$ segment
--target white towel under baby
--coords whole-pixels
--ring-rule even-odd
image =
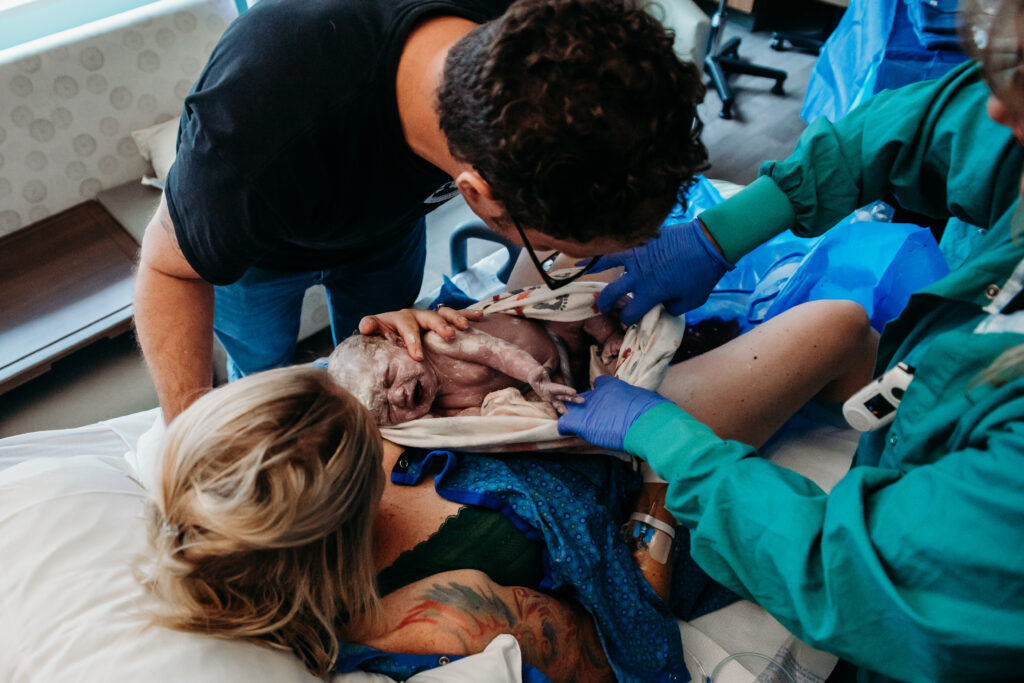
[[[404,446],[488,452],[584,449],[593,452],[593,447],[587,446],[577,437],[559,437],[556,418],[513,415],[491,415],[423,418],[381,429],[384,438]],[[660,304],[627,330],[614,368],[603,368],[597,347],[591,347],[590,385],[599,374],[611,374],[634,385],[654,390],[660,385],[669,364],[683,337],[684,319],[668,313]],[[488,314],[499,313],[547,321],[580,321],[599,314],[595,300],[605,283],[575,282],[554,291],[545,286],[537,286],[496,295],[471,306]]]

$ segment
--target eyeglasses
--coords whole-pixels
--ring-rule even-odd
[[[1016,113],[1024,114],[1024,68],[1022,64],[1022,53],[1018,38],[1019,23],[1024,17],[1024,3],[1019,0],[962,0],[960,33],[967,55],[981,62],[984,77],[993,94],[1004,104]]]
[[[555,251],[543,260],[539,259],[526,236],[525,232],[517,220],[513,220],[526,250],[544,282],[552,291],[563,287],[585,275],[599,260],[601,256],[595,256],[585,265],[581,267],[556,271],[556,275],[549,274],[549,270],[561,252]]]

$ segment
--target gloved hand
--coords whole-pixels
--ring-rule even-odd
[[[601,257],[591,272],[598,272],[617,266],[624,266],[627,272],[603,289],[597,300],[599,308],[608,313],[619,299],[631,292],[635,295],[620,312],[620,320],[627,325],[634,324],[660,302],[674,315],[681,315],[703,304],[716,284],[726,272],[733,268],[706,236],[700,220],[695,219],[687,223],[663,227],[659,236],[636,248]]]
[[[595,378],[594,389],[579,395],[584,399],[582,403],[566,403],[567,413],[559,418],[558,429],[561,435],[577,435],[597,446],[620,451],[624,449],[624,438],[629,429],[640,416],[668,399],[654,392],[627,383],[619,379],[606,375]]]

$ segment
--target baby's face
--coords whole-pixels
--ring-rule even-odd
[[[329,362],[329,368],[334,379],[344,386],[366,405],[378,425],[392,425],[416,419],[428,414],[439,389],[438,379],[429,364],[413,360],[403,348],[379,338],[369,338],[360,343],[345,343],[336,349]]]

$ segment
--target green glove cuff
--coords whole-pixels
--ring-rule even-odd
[[[626,452],[636,455],[647,461],[653,470],[667,479],[666,475],[672,472],[682,442],[688,450],[700,451],[714,444],[719,444],[723,441],[708,427],[671,402],[665,402],[648,411],[636,419],[627,432],[624,439],[624,448]]]
[[[796,215],[787,196],[769,176],[761,176],[748,186],[725,201],[701,213],[699,217],[720,247],[724,256],[733,265],[745,254],[774,236],[792,227],[796,222]]]

